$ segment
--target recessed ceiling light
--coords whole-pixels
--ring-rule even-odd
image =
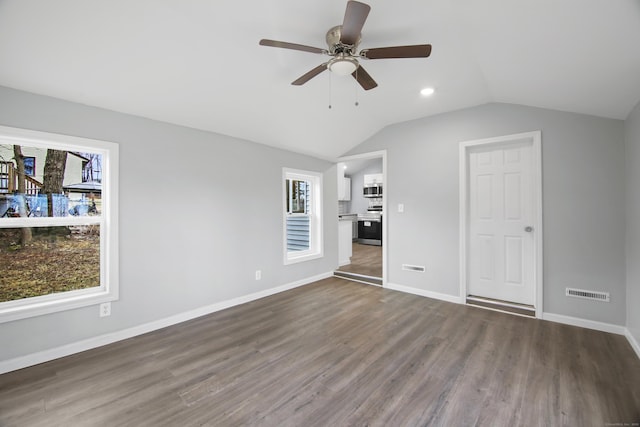
[[[420,92],[422,96],[430,96],[434,93],[434,89],[429,87],[422,89]]]

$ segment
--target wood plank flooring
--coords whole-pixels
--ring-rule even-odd
[[[343,266],[339,267],[338,271],[353,273],[374,277],[382,278],[382,246],[366,245],[354,242],[352,245],[352,252],[351,263]]]
[[[124,341],[0,376],[0,426],[376,426],[587,426],[630,425],[640,421],[640,363],[625,337],[429,299],[335,278],[325,280]]]

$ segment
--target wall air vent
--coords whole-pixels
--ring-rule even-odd
[[[606,302],[610,302],[610,294],[607,292],[590,291],[586,290],[571,288],[566,288],[566,296],[569,297],[583,298],[586,299]]]
[[[425,272],[425,267],[423,266],[419,266],[404,264],[402,264],[402,270],[420,272]]]

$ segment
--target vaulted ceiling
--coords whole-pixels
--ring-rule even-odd
[[[434,46],[429,59],[362,60],[362,64],[380,86],[365,93],[350,76],[342,77],[325,72],[300,87],[289,83],[328,59],[322,55],[257,45],[262,37],[324,48],[326,30],[342,23],[347,0],[249,0],[241,1],[197,0],[0,0],[0,85],[162,121],[225,134],[328,159],[339,156],[389,124],[491,102],[506,102],[624,119],[640,98],[640,2],[636,0],[480,0],[364,0],[372,8],[363,30],[361,48],[428,43]],[[436,94],[427,98],[418,94],[423,87],[434,87]]]

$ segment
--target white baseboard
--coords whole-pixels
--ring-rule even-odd
[[[634,350],[639,359],[640,359],[640,346],[638,342],[628,329],[626,329],[625,335],[631,346]]]
[[[412,287],[387,282],[384,286],[384,288],[421,296],[445,301],[458,304],[462,304],[464,303],[463,299],[458,296],[440,293]]]
[[[596,330],[621,335],[626,335],[626,328],[625,326],[606,323],[568,316],[543,312],[542,319],[554,322]]]
[[[276,287],[192,310],[172,316],[119,331],[106,334],[31,354],[14,358],[0,362],[0,374],[24,368],[109,344],[157,330],[232,307],[282,292],[333,276],[332,271]]]

